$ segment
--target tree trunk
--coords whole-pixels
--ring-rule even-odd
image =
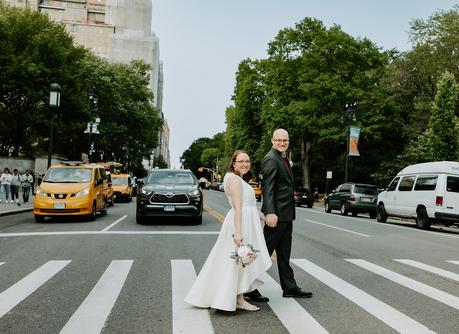
[[[311,190],[310,185],[310,180],[309,161],[310,161],[309,157],[311,145],[311,143],[305,139],[301,139],[301,157],[302,163],[303,183],[303,187],[304,187]]]

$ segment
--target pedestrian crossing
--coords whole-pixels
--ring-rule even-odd
[[[446,259],[439,263],[429,264],[409,259],[393,259],[381,265],[365,259],[344,259],[342,264],[353,270],[353,275],[380,279],[391,284],[397,284],[402,289],[413,292],[424,298],[443,305],[456,313],[456,317],[444,321],[453,321],[452,328],[459,329],[459,284],[459,273],[451,271],[452,265],[459,265],[459,260]],[[355,305],[360,312],[364,312],[379,320],[387,328],[381,332],[418,333],[435,333],[432,322],[426,325],[419,318],[415,319],[404,311],[397,309],[398,305],[393,305],[376,297],[373,292],[354,285],[348,280],[341,278],[338,273],[323,268],[310,259],[298,258],[292,260],[296,272],[302,271],[314,280],[328,287],[339,297]],[[134,260],[112,260],[87,295],[60,330],[62,334],[83,333],[102,333],[121,292],[125,286],[133,269]],[[184,299],[196,277],[196,270],[191,259],[171,259],[169,268],[171,280],[171,303],[172,315],[170,315],[171,333],[217,333],[215,313],[211,310],[195,308],[185,303]],[[308,303],[294,298],[282,298],[280,286],[275,279],[277,275],[270,276],[267,272],[263,278],[264,284],[260,291],[271,299],[259,312],[272,313],[287,333],[303,333],[322,334],[330,331],[321,317],[315,316],[313,310],[307,308]],[[61,275],[74,265],[71,260],[50,260],[35,268],[15,283],[0,292],[0,331],[4,332],[1,326],[2,318],[20,309],[23,302],[42,289],[46,289],[50,280]],[[424,274],[430,280],[436,278],[454,288],[444,291],[420,281]],[[2,278],[2,270],[17,263],[5,261],[0,263],[0,281]],[[391,263],[398,264],[393,268],[403,268],[403,274],[388,268]],[[321,298],[320,290],[314,292],[316,298]],[[418,279],[408,277],[407,272],[412,273]]]

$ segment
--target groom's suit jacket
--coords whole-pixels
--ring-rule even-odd
[[[293,177],[290,166],[289,165],[288,169],[284,166],[284,162],[281,153],[273,148],[264,157],[261,166],[263,199],[262,212],[265,214],[277,214],[279,222],[285,222],[295,220],[294,184]]]

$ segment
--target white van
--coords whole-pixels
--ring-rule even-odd
[[[406,167],[401,171],[396,176],[385,190],[378,195],[377,206],[377,221],[386,223],[387,217],[392,216],[406,218],[414,218],[418,227],[422,229],[429,229],[432,222],[440,222],[447,226],[455,224],[459,224],[459,162],[445,161],[439,162],[431,162],[412,165]]]

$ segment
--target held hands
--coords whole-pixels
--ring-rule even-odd
[[[243,240],[242,233],[240,232],[235,232],[235,234],[233,234],[233,240],[237,246],[240,246],[241,245]]]
[[[265,224],[268,226],[273,228],[277,226],[278,218],[276,214],[267,214],[265,217]]]

